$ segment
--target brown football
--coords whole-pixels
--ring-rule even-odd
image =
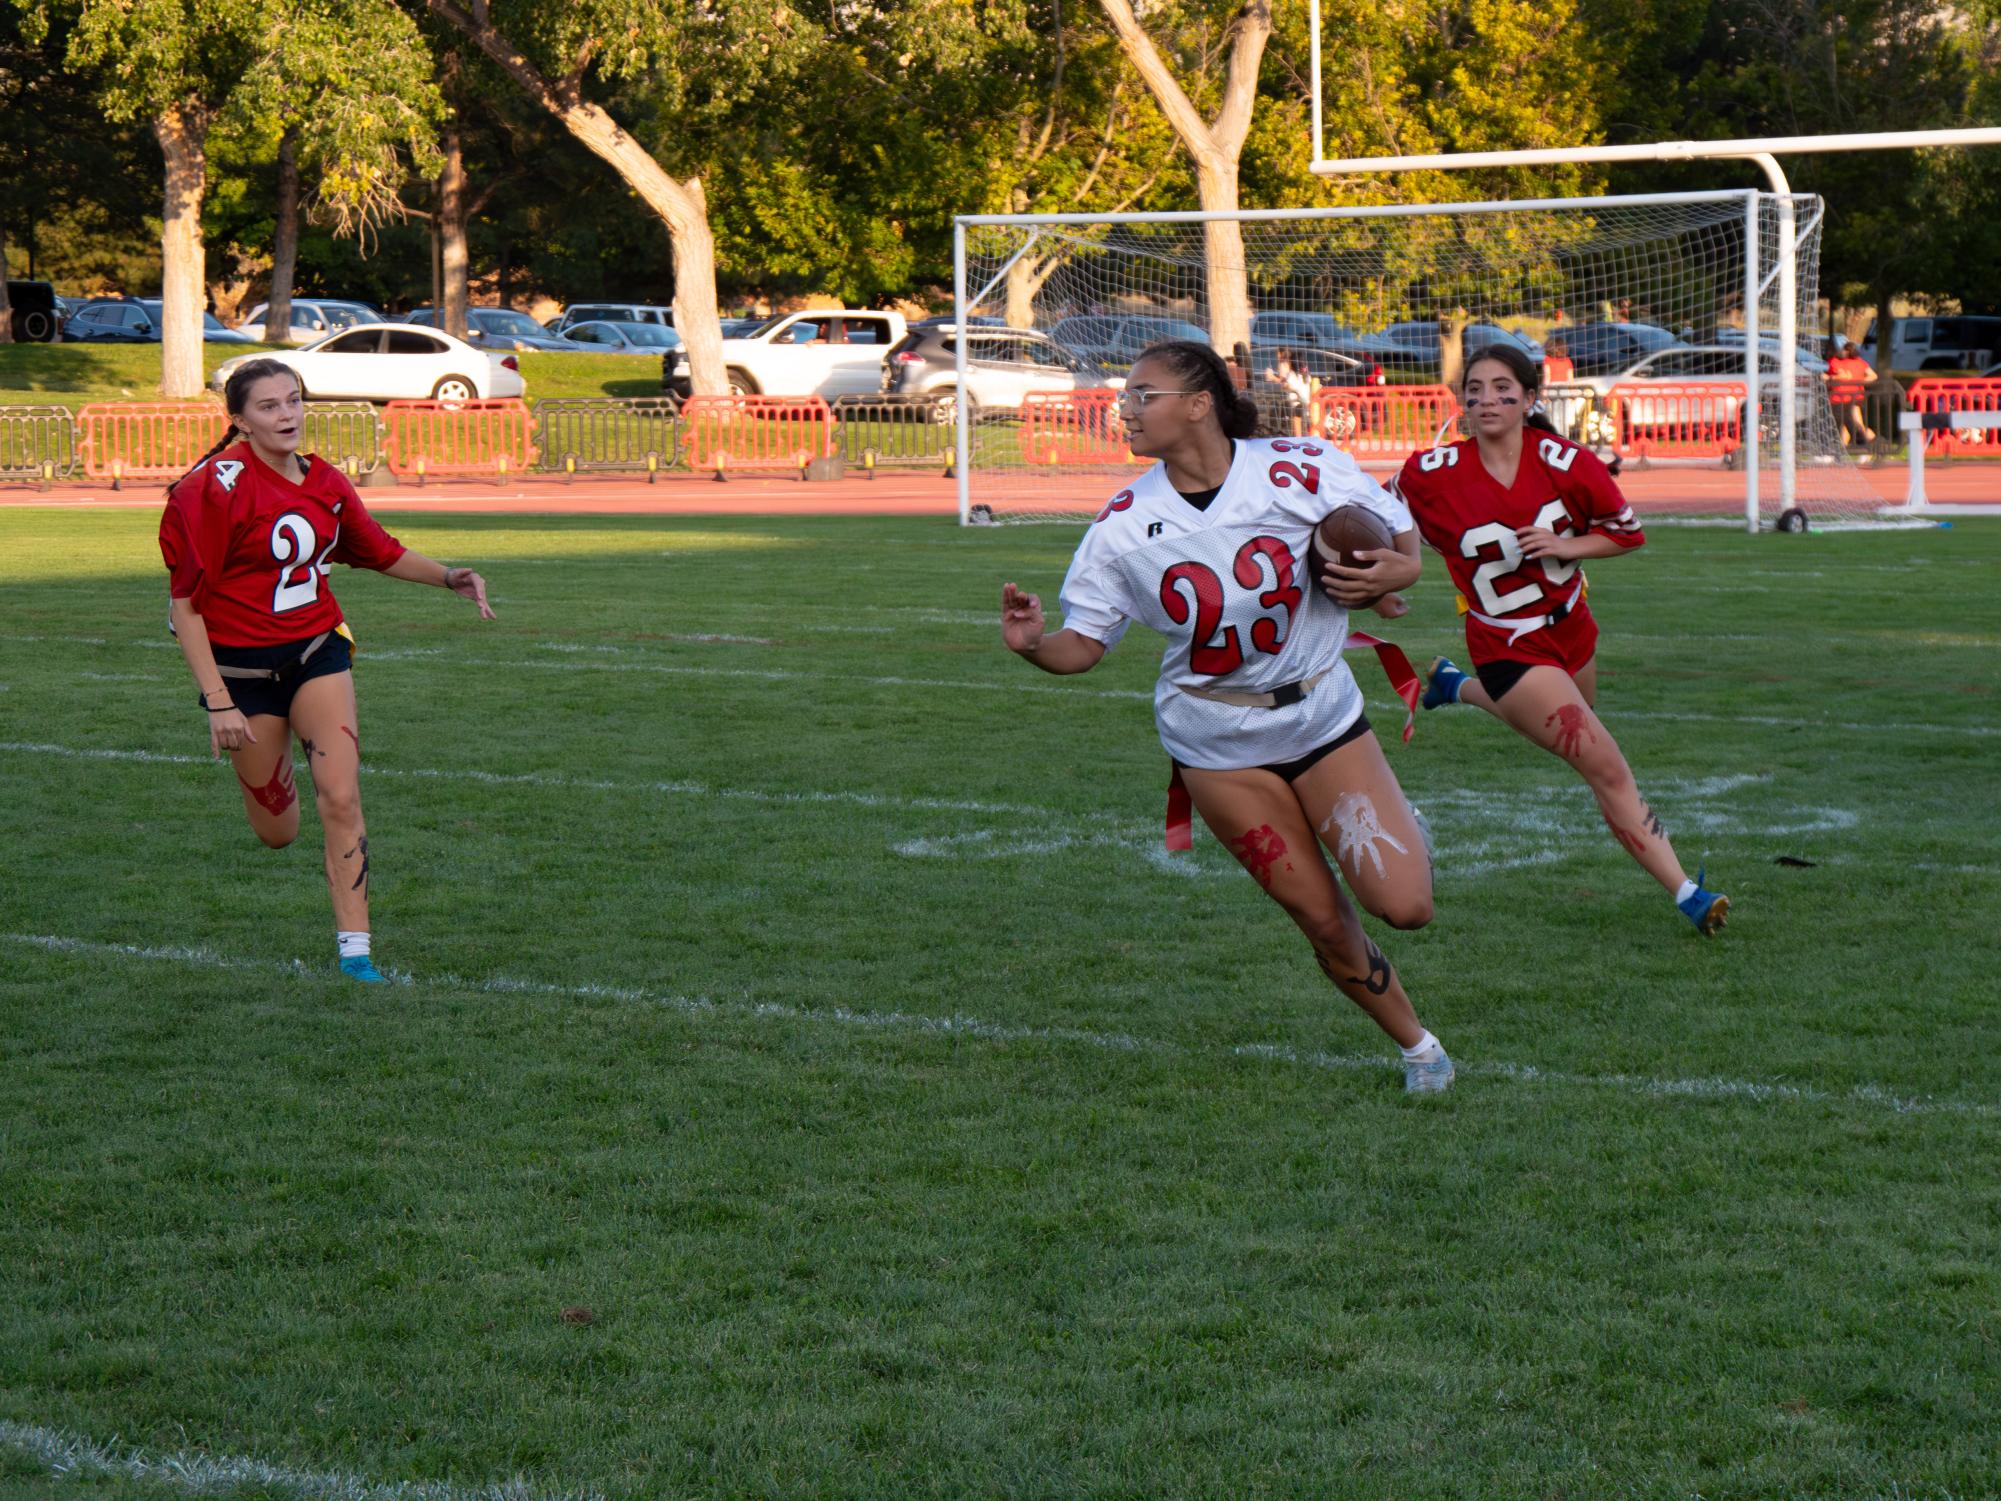
[[[1394,547],[1394,536],[1388,525],[1373,512],[1360,505],[1346,505],[1333,510],[1319,523],[1316,533],[1317,549],[1323,558],[1334,560],[1347,567],[1367,566],[1356,554],[1361,550]]]

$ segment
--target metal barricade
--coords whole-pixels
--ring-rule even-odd
[[[839,397],[831,407],[835,448],[847,464],[871,473],[882,467],[913,467],[950,469],[955,459],[959,416],[957,402],[945,408],[935,399],[909,396],[855,396]]]
[[[670,397],[568,398],[542,400],[534,405],[535,441],[541,468],[551,472],[646,472],[649,476],[674,465],[684,434],[677,401]]]
[[[116,488],[126,478],[176,480],[213,447],[226,431],[227,415],[219,403],[207,401],[88,403],[76,414],[77,446],[85,475],[93,479],[110,479]]]
[[[2001,379],[1981,378],[1924,377],[1912,383],[1906,394],[1907,409],[1920,414],[1956,411],[1987,412],[2001,410]],[[1925,431],[1927,457],[1950,457],[2000,453],[2001,433],[1974,428],[1936,428]]]
[[[56,405],[0,406],[0,478],[33,480],[44,484],[73,475],[79,463],[75,417],[68,407]]]
[[[414,475],[421,482],[430,475],[504,475],[532,468],[536,458],[532,417],[526,405],[518,399],[453,401],[391,401],[383,408],[384,454],[390,471],[402,479]]]
[[[1358,458],[1386,458],[1400,461],[1413,452],[1433,447],[1448,424],[1459,414],[1458,401],[1450,388],[1442,385],[1372,386],[1322,386],[1313,393],[1309,431]]]
[[[831,412],[825,401],[817,396],[696,396],[689,397],[682,405],[681,416],[686,435],[688,464],[693,471],[721,473],[739,470],[795,470],[803,473],[811,462],[834,455]]]
[[[1124,429],[1117,410],[1118,392],[1107,388],[1087,388],[1070,391],[1025,393],[1021,406],[1020,451],[1025,462],[1037,466],[1089,465],[1102,466],[1131,466],[1135,461],[1126,444]]]
[[[1667,381],[1626,382],[1613,386],[1605,399],[1615,427],[1613,445],[1619,457],[1641,460],[1660,458],[1730,459],[1742,447],[1741,418],[1747,388],[1743,382],[1678,383]]]
[[[373,404],[366,402],[307,402],[300,449],[332,463],[351,476],[370,473],[382,465],[382,422]]]

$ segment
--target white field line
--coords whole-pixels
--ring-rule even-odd
[[[444,973],[419,978],[386,969],[392,982],[409,987],[420,983],[472,992],[631,1003],[667,1010],[692,1019],[780,1020],[878,1032],[964,1037],[992,1043],[1047,1042],[1074,1045],[1109,1053],[1193,1060],[1228,1056],[1323,1071],[1389,1070],[1399,1065],[1392,1056],[1307,1052],[1260,1042],[1203,1048],[1089,1028],[1021,1026],[964,1015],[935,1016],[918,1013],[862,1011],[838,1005],[811,1007],[655,992],[638,987],[595,984],[565,985],[500,976],[473,978]],[[1720,1077],[1678,1079],[1626,1074],[1590,1075],[1501,1061],[1460,1063],[1461,1074],[1531,1085],[1605,1088],[1660,1097],[1748,1100],[1761,1103],[1860,1104],[1901,1114],[1937,1113],[2001,1118],[2001,1104],[1901,1094],[1879,1085],[1859,1085],[1844,1091]],[[54,935],[3,933],[0,942],[80,956],[332,980],[333,966],[310,967],[302,960],[237,959],[197,947],[155,947],[108,943]]]
[[[115,1439],[103,1444],[68,1431],[0,1419],[0,1445],[47,1467],[55,1479],[103,1476],[153,1484],[197,1496],[222,1496],[253,1487],[312,1501],[600,1501],[600,1491],[542,1491],[521,1478],[469,1487],[439,1481],[383,1482],[348,1472],[299,1469],[246,1456],[190,1451],[153,1454]]]
[[[474,769],[389,767],[370,763],[366,776],[750,802],[779,806],[838,805],[891,812],[946,812],[1028,819],[1041,826],[1024,829],[973,828],[937,835],[891,839],[889,850],[906,858],[983,861],[1043,857],[1068,851],[1099,849],[1130,853],[1156,873],[1197,880],[1234,880],[1234,863],[1206,860],[1210,845],[1191,857],[1167,853],[1158,821],[1106,812],[1081,814],[1035,805],[824,790],[782,791],[721,786],[690,780],[624,781],[541,772],[498,773]],[[1438,788],[1415,800],[1433,819],[1438,848],[1436,878],[1442,882],[1604,854],[1608,839],[1594,814],[1587,790],[1580,785],[1509,793]],[[1761,806],[1751,814],[1717,805],[1717,799],[1770,780],[1762,775],[1738,774],[1690,780],[1669,779],[1647,785],[1649,794],[1670,816],[1670,831],[1677,827],[1712,839],[1780,837],[1841,832],[1859,826],[1861,815],[1839,807],[1793,804]],[[0,741],[0,754],[214,768],[220,764],[201,754]],[[1814,847],[1820,864],[1834,858]]]
[[[1153,690],[1095,689],[1037,681],[944,679],[769,669],[729,668],[649,662],[605,662],[576,658],[558,662],[525,659],[452,658],[454,667],[507,671],[528,670],[628,672],[680,677],[823,683],[833,678],[847,685],[946,689],[966,692],[1058,695],[1074,700],[1153,701]],[[1923,734],[2001,737],[2001,725],[1969,725],[1902,722],[1870,722],[1679,711],[1638,710],[1607,707],[1603,717],[1614,727],[1623,720],[1684,723],[1754,724],[1768,727],[1867,734]],[[444,656],[442,648],[397,650],[365,650],[356,657],[363,664]],[[133,645],[178,651],[174,643],[141,640]]]
[[[717,786],[690,780],[623,781],[568,776],[556,772],[499,773],[467,768],[398,768],[364,762],[365,777],[468,781],[489,785],[521,785],[568,789],[738,800],[779,805],[832,804],[897,811],[944,811],[1087,822],[1105,815],[1076,815],[1038,806],[962,799],[914,797],[847,791],[785,791]],[[221,766],[209,756],[118,748],[73,747],[49,743],[0,741],[0,753],[176,765]]]

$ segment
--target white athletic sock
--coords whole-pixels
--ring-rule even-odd
[[[1400,1050],[1405,1062],[1434,1062],[1444,1056],[1444,1050],[1433,1034],[1426,1029],[1417,1044]]]
[[[1688,901],[1699,889],[1695,881],[1691,879],[1685,879],[1681,884],[1675,898],[1677,905]]]
[[[337,931],[336,935],[339,957],[343,959],[351,957],[365,957],[370,955],[370,935],[368,931]]]

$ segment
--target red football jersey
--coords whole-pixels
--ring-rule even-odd
[[[174,598],[192,598],[213,642],[228,646],[269,646],[310,638],[342,624],[343,616],[326,579],[330,562],[379,570],[393,565],[407,550],[369,515],[347,478],[333,464],[310,458],[305,479],[296,483],[257,459],[246,442],[232,445],[197,467],[174,486],[161,521],[159,541]]]
[[[1627,549],[1644,542],[1642,529],[1607,468],[1594,454],[1569,440],[1528,428],[1514,485],[1504,489],[1482,465],[1475,440],[1469,439],[1410,456],[1394,486],[1409,507],[1425,542],[1443,556],[1455,585],[1472,610],[1491,617],[1532,619],[1571,601],[1578,589],[1578,562],[1523,558],[1515,534],[1518,528],[1537,526],[1571,537],[1597,531]]]

